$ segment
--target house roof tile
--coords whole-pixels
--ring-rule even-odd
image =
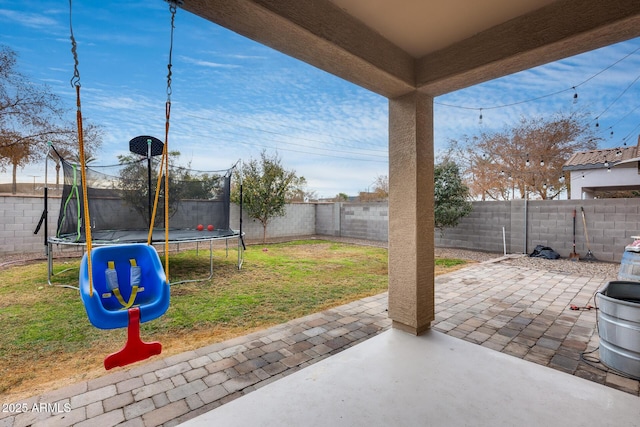
[[[640,138],[639,136],[638,146],[626,147],[628,146],[608,149],[593,150],[574,153],[563,165],[563,170],[570,170],[598,168],[604,167],[606,161],[612,166],[622,161],[640,157]]]

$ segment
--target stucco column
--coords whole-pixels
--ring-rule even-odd
[[[389,316],[393,322],[393,327],[418,335],[429,329],[435,317],[434,282],[434,195],[433,98],[417,91],[389,101]]]

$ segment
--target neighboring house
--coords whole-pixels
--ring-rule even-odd
[[[595,199],[598,192],[640,190],[640,135],[637,146],[587,151],[575,153],[563,166],[563,171],[569,171],[570,187],[570,199]]]

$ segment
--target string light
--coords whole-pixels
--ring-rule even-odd
[[[540,161],[540,165],[542,168],[545,164],[543,159],[541,159]]]
[[[525,165],[527,167],[531,166],[530,165],[529,155],[527,154]]]
[[[564,89],[536,97],[510,103],[491,106],[487,106],[480,108],[476,106],[471,106],[457,105],[440,102],[433,102],[436,104],[448,107],[471,110],[480,110],[479,123],[482,124],[482,109],[500,109],[537,101],[563,93],[570,90],[573,90],[573,104],[578,103],[578,97],[577,88],[583,85],[616,65],[639,51],[640,51],[640,47],[639,47],[603,69],[588,78],[580,83],[575,85],[570,88]],[[640,79],[640,74],[634,80],[604,111],[600,113],[599,117],[611,108],[629,89],[634,83]],[[596,119],[596,127],[599,127],[598,117]]]

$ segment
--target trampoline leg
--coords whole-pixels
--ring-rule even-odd
[[[125,346],[117,352],[107,356],[104,361],[106,371],[115,367],[120,367],[143,360],[155,355],[160,355],[162,348],[161,343],[157,342],[146,343],[141,340],[140,335],[140,311],[138,307],[128,309],[128,337]]]

